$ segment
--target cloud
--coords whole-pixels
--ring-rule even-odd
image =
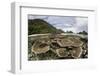
[[[62,16],[49,16],[48,20],[46,20],[52,24],[57,24],[55,25],[60,24],[74,24],[75,22],[75,18],[73,17],[66,16],[68,17]]]
[[[76,26],[83,26],[87,24],[88,22],[88,18],[83,17],[85,18],[80,17],[76,17]]]
[[[39,19],[37,18],[42,19],[44,19],[48,17],[46,16],[39,15],[41,16],[37,15],[28,15],[28,19]]]
[[[84,17],[76,17],[76,24],[74,24],[77,30],[75,31],[77,32],[84,31],[88,32],[88,18]]]
[[[89,32],[88,31],[88,18],[82,17],[73,17],[75,19],[71,19],[72,17],[68,17],[66,21],[66,22],[64,22],[60,24],[59,23],[55,25],[52,25],[58,29],[61,29],[66,32],[67,31],[72,31],[76,33],[83,31]],[[67,22],[68,20],[70,22]],[[71,20],[73,21],[70,21]]]

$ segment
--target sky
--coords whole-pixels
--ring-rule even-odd
[[[76,33],[84,31],[88,32],[88,17],[84,17],[74,16],[49,16],[35,15],[28,15],[28,19],[42,19],[54,26],[55,28],[63,30],[64,32],[69,31],[74,31],[72,32]]]

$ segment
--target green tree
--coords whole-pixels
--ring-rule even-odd
[[[79,32],[78,34],[83,34],[85,35],[89,34],[85,31],[81,31],[83,32]]]

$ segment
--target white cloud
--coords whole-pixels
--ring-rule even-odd
[[[85,18],[81,17],[76,17],[76,24],[74,24],[76,29],[76,32],[84,31],[88,32],[88,18],[83,17]]]
[[[64,32],[68,31],[72,31],[76,33],[77,31],[76,27],[72,26],[74,25],[66,24],[59,24],[55,25],[52,25],[58,29],[62,29]]]
[[[43,15],[40,16],[34,15],[30,15],[29,14],[28,19],[35,19],[39,18],[40,19],[44,19],[48,17],[46,16],[41,16]]]
[[[67,31],[74,31],[72,32],[76,33],[76,28],[72,27],[68,28],[64,28],[62,29],[66,32]]]
[[[66,32],[66,31],[72,31],[76,33],[81,31],[85,31],[88,32],[88,18],[85,17],[68,17],[68,18],[66,18],[67,20],[65,20],[63,21],[63,18],[60,19],[60,20],[58,19],[57,20],[54,18],[54,22],[58,22],[58,24],[52,26],[56,27],[57,29],[61,29]],[[53,21],[53,19],[51,18],[51,21]],[[74,19],[71,19],[71,18],[74,18]],[[54,23],[52,22],[52,23]],[[62,20],[61,19],[62,19]]]
[[[83,26],[87,24],[88,24],[88,18],[83,17],[85,18],[80,17],[76,17],[76,24],[74,25],[79,26]]]

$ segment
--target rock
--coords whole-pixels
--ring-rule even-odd
[[[81,58],[82,54],[86,55],[84,54],[86,54],[88,50],[87,47],[87,43],[83,43],[79,37],[61,35],[60,34],[55,36],[50,35],[46,36],[48,35],[44,36],[41,36],[37,38],[37,36],[34,40],[34,42],[31,48],[31,51],[35,53],[36,55],[39,54],[45,54],[49,51],[53,52],[49,54],[53,54],[52,53],[55,55],[59,58],[64,58],[62,57],[67,58]],[[45,55],[48,56],[49,56],[50,55]],[[86,57],[88,56],[87,54]],[[50,57],[46,57],[48,58]]]
[[[81,41],[77,38],[71,37],[66,38],[57,40],[57,44],[58,43],[60,47],[70,47],[71,46],[78,47],[82,46],[83,42]]]
[[[35,42],[32,47],[31,51],[35,53],[36,54],[47,53],[45,52],[49,51],[50,47],[47,42],[46,44],[45,41],[40,42],[42,41],[35,41]]]
[[[76,58],[80,58],[81,55],[83,50],[82,49],[81,47],[75,47],[77,48],[72,48],[74,49],[70,50],[70,52],[72,56],[72,57]]]
[[[67,57],[68,56],[68,52],[66,52],[66,48],[58,48],[60,49],[56,49],[56,52],[59,57]]]

